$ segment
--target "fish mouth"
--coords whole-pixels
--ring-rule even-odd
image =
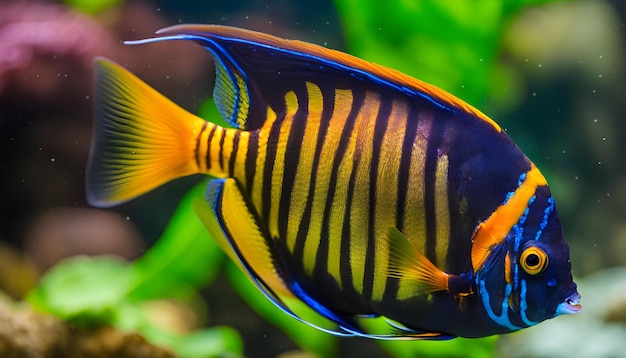
[[[564,302],[560,303],[557,307],[556,312],[557,315],[566,314],[575,314],[579,313],[582,309],[582,305],[580,304],[581,296],[577,291],[575,293],[566,298]]]

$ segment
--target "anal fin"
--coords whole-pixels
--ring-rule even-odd
[[[216,179],[209,182],[205,194],[207,202],[198,201],[194,203],[194,209],[196,213],[223,250],[246,272],[252,275],[256,275],[270,290],[280,295],[293,296],[291,292],[286,286],[277,269],[275,254],[270,240],[264,233],[257,216],[240,190],[236,181],[230,177],[226,179]]]
[[[342,336],[351,336],[365,334],[349,317],[343,317],[336,314],[330,309],[322,305],[314,299],[295,281],[286,282],[280,274],[287,274],[280,266],[280,261],[270,238],[262,228],[258,216],[233,178],[211,180],[208,185],[206,192],[206,202],[194,202],[194,208],[198,216],[221,247],[242,270],[262,293],[267,298],[286,314],[301,322],[330,334]],[[324,328],[308,321],[296,313],[280,298],[295,297],[301,300],[319,315],[339,325],[337,329]]]

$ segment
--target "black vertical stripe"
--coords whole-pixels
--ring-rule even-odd
[[[350,262],[350,250],[351,222],[350,216],[356,182],[356,177],[358,160],[355,160],[352,172],[351,172],[347,189],[346,203],[344,215],[344,220],[342,226],[342,242],[340,254],[340,265],[341,279],[343,286],[343,290],[346,295],[353,296],[359,296],[361,292],[357,292],[353,285],[352,270]],[[344,133],[352,133],[355,127],[357,117],[362,109],[365,99],[365,91],[355,89],[353,92],[353,104],[344,129]],[[350,140],[348,135],[345,140]]]
[[[218,127],[217,125],[213,125],[207,139],[207,152],[206,159],[205,157],[206,163],[207,171],[211,169],[211,162],[212,160],[210,152],[211,152],[211,144],[214,134]]]
[[[234,169],[237,153],[239,149],[238,147],[239,145],[241,131],[237,131],[234,133],[232,149],[229,160],[229,166],[228,175],[229,177],[233,177]]]
[[[334,88],[331,93],[326,92],[322,92],[324,100],[322,111],[322,116],[320,122],[320,126],[316,140],[316,148],[312,163],[311,174],[311,178],[308,190],[309,190],[302,219],[299,224],[294,246],[294,250],[293,254],[294,262],[298,263],[303,268],[304,249],[307,233],[309,229],[311,221],[311,212],[313,204],[315,187],[316,185],[317,173],[320,163],[321,151],[328,127],[328,123],[332,117],[333,113],[333,107],[334,103],[331,103],[329,109],[327,102],[334,102]]]
[[[258,131],[253,131],[249,133],[245,163],[245,183],[248,195],[252,196],[254,178],[256,174],[256,162],[258,154],[258,145],[259,135]],[[261,188],[258,189],[261,190]]]
[[[424,201],[424,205],[426,224],[426,231],[425,254],[428,259],[430,259],[433,264],[438,265],[436,251],[436,228],[435,205],[435,187],[437,164],[439,156],[440,147],[443,141],[443,137],[446,126],[446,119],[437,117],[436,113],[432,120],[431,131],[428,136],[428,141],[425,158],[424,179],[424,186],[425,190]]]
[[[401,232],[403,231],[405,223],[404,222],[405,211],[409,181],[413,148],[416,140],[419,121],[419,107],[409,102],[407,110],[407,115],[404,139],[403,138],[400,166],[398,174],[398,198],[396,211],[397,215],[396,225]]]
[[[200,145],[202,136],[208,124],[209,123],[205,121],[197,137],[196,144],[194,151],[194,154],[196,162],[197,167],[200,168]]]
[[[328,255],[330,235],[330,215],[332,207],[332,202],[335,195],[339,168],[345,156],[346,152],[354,127],[356,119],[363,102],[364,98],[363,94],[358,95],[351,90],[353,99],[351,108],[345,121],[341,135],[337,144],[337,149],[334,155],[329,181],[329,186],[325,200],[326,205],[324,209],[321,233],[321,240],[316,259],[314,277],[324,277],[327,273]],[[343,246],[349,239],[349,233],[348,235],[333,239],[341,241],[341,250],[343,250]],[[334,100],[329,109],[334,111]],[[330,165],[330,163],[324,163],[324,165]]]
[[[223,150],[226,133],[226,129],[224,128],[222,128],[221,133],[221,135],[219,143],[219,163],[222,170],[223,172],[225,168],[224,163],[224,157]]]
[[[308,110],[308,93],[304,83],[293,91],[297,96],[298,107],[296,112],[291,120],[292,121],[289,135],[287,139],[287,145],[285,154],[281,187],[281,195],[278,214],[279,216],[278,227],[279,237],[284,241],[287,236],[288,219],[290,216],[290,208],[292,192],[296,174],[299,163],[300,154],[302,149],[302,142],[305,135],[306,127],[309,115]],[[273,185],[278,185],[278,183],[273,183]]]
[[[400,167],[398,173],[398,178],[396,218],[396,226],[402,232],[404,232],[404,222],[406,202],[408,193],[409,177],[412,173],[410,173],[413,148],[416,139],[419,122],[419,107],[413,103],[407,103],[407,116],[404,129],[405,133],[402,145],[402,149],[400,163]],[[388,278],[386,285],[384,298],[395,298],[399,287],[397,278]]]
[[[388,124],[393,105],[393,97],[381,95],[379,101],[380,105],[378,113],[376,118],[373,139],[373,149],[369,177],[369,197],[368,232],[368,242],[366,250],[365,268],[363,282],[363,297],[367,299],[371,297],[373,287],[375,258],[375,212],[376,206],[378,170],[380,163],[380,153],[384,137]]]
[[[268,136],[265,161],[263,171],[263,176],[262,207],[262,212],[261,216],[265,219],[265,224],[269,226],[271,195],[271,186],[276,184],[272,182],[272,176],[274,164],[277,152],[277,144],[279,139],[281,127],[285,114],[284,110],[283,112],[277,113],[277,116],[282,116],[282,118],[277,117],[270,129]]]

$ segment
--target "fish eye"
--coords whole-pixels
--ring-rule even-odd
[[[547,266],[549,261],[547,253],[543,249],[533,246],[524,250],[521,256],[520,262],[523,270],[527,273],[531,275],[537,275],[543,272]]]

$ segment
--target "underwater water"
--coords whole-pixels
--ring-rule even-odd
[[[181,356],[200,357],[207,354],[257,357],[296,356],[544,357],[575,356],[611,357],[626,349],[626,300],[618,294],[626,282],[626,162],[624,158],[626,98],[626,7],[618,0],[485,2],[481,7],[432,1],[388,2],[343,0],[310,2],[281,0],[255,1],[110,1],[0,1],[0,133],[1,157],[0,290],[14,301],[25,300],[38,309],[80,326],[109,325],[139,333],[155,344],[170,347]],[[205,234],[189,205],[194,197],[201,197],[205,178],[197,176],[177,180],[128,203],[107,210],[93,209],[86,203],[84,177],[91,141],[92,119],[92,59],[101,55],[120,63],[182,107],[211,119],[218,115],[211,101],[215,68],[208,52],[192,44],[175,42],[136,46],[123,45],[121,41],[150,37],[158,29],[180,23],[200,23],[236,26],[323,45],[393,68],[440,87],[471,103],[499,123],[541,170],[549,182],[570,247],[572,271],[584,300],[582,314],[557,318],[518,333],[483,339],[457,339],[445,342],[379,342],[359,338],[341,339],[302,326],[269,304]],[[105,260],[92,260],[83,256],[107,255]],[[80,255],[82,261],[63,261]],[[164,329],[145,329],[153,324]]]

